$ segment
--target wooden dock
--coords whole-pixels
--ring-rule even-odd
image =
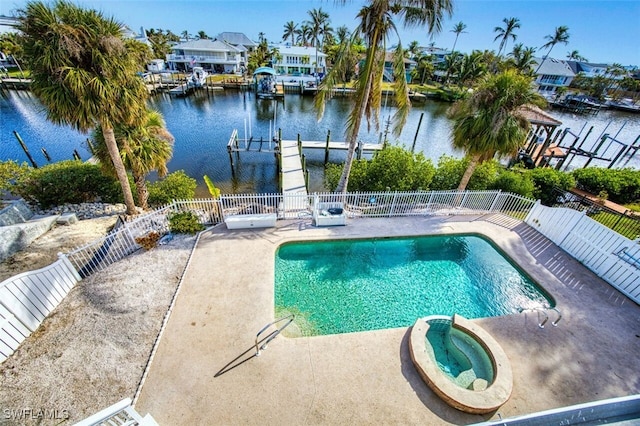
[[[297,141],[293,140],[280,142],[280,160],[281,182],[281,192],[285,195],[291,194],[300,195],[307,195],[307,186],[305,177],[306,171],[303,167],[303,162],[299,150]]]

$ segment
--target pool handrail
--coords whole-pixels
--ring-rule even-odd
[[[266,325],[256,334],[255,343],[256,352],[255,356],[260,356],[262,350],[266,349],[269,342],[279,335],[282,330],[283,330],[293,322],[295,318],[295,314],[291,314],[284,317],[282,317],[271,322]],[[259,341],[259,336],[271,327],[271,326],[283,321],[288,319],[284,326],[273,331],[268,335],[261,341]],[[264,342],[262,345],[258,346],[263,340]]]

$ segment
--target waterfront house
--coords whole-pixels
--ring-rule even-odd
[[[207,71],[214,73],[241,73],[247,61],[247,50],[243,47],[236,47],[222,40],[198,39],[200,40],[192,40],[173,46],[172,49],[173,53],[167,55],[166,60],[167,65],[171,70],[188,71],[196,67],[201,67]]]
[[[247,61],[248,55],[255,51],[257,44],[248,38],[244,33],[236,32],[222,32],[213,38],[213,40],[219,40],[227,43],[237,48],[242,52],[245,52],[241,55],[245,58],[245,64]]]
[[[327,55],[320,50],[316,51],[315,47],[301,46],[280,45],[272,47],[280,53],[273,60],[273,68],[280,74],[285,74],[298,76],[307,75],[312,75],[315,73],[322,74],[326,73],[326,59]],[[317,67],[316,64],[316,54],[317,56]]]
[[[543,62],[540,58],[536,58],[533,68],[538,68],[538,65],[541,61],[542,63],[536,74],[535,82],[538,86],[538,90],[543,96],[550,97],[554,97],[558,88],[561,87],[569,87],[576,74],[567,63],[566,61],[550,58],[546,58]]]

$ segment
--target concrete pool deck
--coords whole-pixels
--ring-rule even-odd
[[[640,307],[603,281],[529,226],[499,215],[478,216],[446,216],[348,220],[346,227],[315,228],[308,220],[280,221],[275,229],[228,231],[224,225],[204,231],[195,249],[172,312],[136,404],[139,413],[150,413],[160,425],[266,424],[271,425],[332,424],[464,424],[519,415],[586,402],[640,393]],[[513,372],[513,391],[510,399],[494,413],[483,415],[466,414],[448,406],[427,387],[412,364],[408,347],[410,327],[346,334],[298,338],[276,337],[259,357],[254,357],[254,341],[257,331],[274,319],[274,254],[278,246],[286,241],[437,234],[478,233],[487,236],[554,297],[562,318],[558,327],[552,327],[553,312],[545,329],[538,328],[536,314],[525,313],[473,320],[498,340],[510,360]]]

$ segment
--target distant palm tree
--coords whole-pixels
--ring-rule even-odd
[[[334,65],[321,84],[315,100],[319,120],[323,115],[326,102],[333,94],[333,89],[340,84],[340,77],[351,63],[349,59],[352,46],[363,37],[366,47],[366,53],[356,82],[353,106],[347,120],[346,136],[348,144],[347,155],[336,192],[346,192],[362,119],[366,117],[368,128],[373,123],[377,130],[379,126],[379,113],[381,106],[383,77],[387,38],[394,32],[398,33],[392,17],[396,16],[402,19],[405,26],[427,25],[430,33],[440,31],[443,15],[452,13],[452,4],[450,0],[396,0],[392,2],[381,0],[371,0],[368,4],[362,7],[357,16],[359,23],[348,43],[341,45]],[[394,96],[397,109],[393,119],[394,123],[393,133],[399,135],[405,123],[410,107],[404,64],[402,45],[399,41],[393,53],[392,65]]]
[[[467,27],[462,21],[459,21],[450,32],[454,32],[456,35],[452,49],[452,53],[453,51],[454,53],[458,38],[461,33],[466,33],[468,32],[464,31]]]
[[[472,86],[475,81],[485,74],[486,70],[486,66],[483,60],[483,54],[480,50],[475,50],[470,54],[465,54],[460,62],[460,66],[458,74],[458,85],[461,89],[465,85]]]
[[[37,1],[29,2],[21,13],[18,28],[24,36],[23,47],[32,78],[31,90],[47,109],[47,118],[55,123],[70,125],[80,131],[90,131],[100,124],[110,158],[121,186],[128,214],[135,214],[136,210],[125,166],[122,161],[114,133],[114,127],[120,125],[135,125],[141,123],[145,116],[147,93],[143,80],[135,74],[141,69],[134,56],[127,49],[123,34],[124,25],[93,10],[87,10],[68,2],[58,1],[51,5]]]
[[[209,39],[209,37],[206,33],[205,31],[201,30],[197,32],[197,38],[201,40],[205,39]]]
[[[532,74],[534,64],[536,63],[534,56],[536,48],[530,47],[526,47],[521,43],[517,43],[514,47],[512,52],[507,55],[511,57],[510,61],[516,69],[520,70],[521,73],[528,75]]]
[[[484,79],[470,97],[456,102],[450,109],[449,114],[453,121],[453,147],[464,150],[469,158],[469,164],[458,186],[459,191],[465,190],[476,166],[484,159],[492,158],[495,154],[508,155],[515,153],[523,144],[530,126],[529,121],[522,115],[520,108],[525,105],[532,104],[543,106],[546,101],[532,89],[531,78],[521,74],[516,70],[511,69],[499,74],[490,74]]]
[[[578,50],[574,50],[570,52],[567,52],[567,57],[568,59],[577,61],[582,62],[588,62],[588,59],[580,55]]]
[[[409,54],[409,58],[412,59],[418,56],[420,52],[420,49],[419,42],[415,40],[414,40],[409,43],[407,50]]]
[[[297,24],[292,21],[288,21],[284,26],[284,30],[282,38],[284,42],[285,41],[289,38],[291,39],[291,46],[295,45],[295,37],[298,31],[297,30]]]
[[[320,8],[315,10],[315,8],[308,12],[311,20],[306,22],[309,25],[312,38],[312,44],[315,48],[315,55],[316,57],[314,73],[317,72],[318,64],[318,50],[320,46],[320,37],[325,35],[328,27],[329,15]]]
[[[337,44],[341,44],[346,40],[349,38],[350,32],[348,28],[348,27],[343,25],[343,26],[338,27],[336,30],[336,34],[335,36]]]
[[[494,39],[494,41],[501,39],[497,56],[500,57],[501,53],[506,50],[508,39],[511,38],[514,42],[517,38],[517,35],[513,32],[520,27],[520,22],[518,18],[510,17],[512,18],[504,18],[503,21],[505,25],[504,28],[498,26],[494,28],[494,32],[498,33]]]
[[[307,46],[311,37],[311,27],[305,23],[302,23],[300,28],[298,32],[298,43],[303,46]]]
[[[564,26],[559,26],[561,27],[556,27],[554,34],[545,36],[545,39],[549,41],[540,48],[544,49],[549,47],[549,50],[545,56],[543,56],[542,60],[535,71],[535,74],[537,74],[545,60],[550,54],[554,46],[559,43],[568,44],[568,42],[570,35],[568,32],[568,27]]]
[[[262,42],[266,40],[265,37],[265,33],[263,32],[259,32],[258,35],[259,42]]]
[[[183,30],[185,31],[182,31],[181,36],[185,41],[189,41],[192,36],[187,30]]]
[[[132,174],[137,193],[139,206],[144,209],[148,209],[148,191],[146,183],[146,175],[152,171],[157,171],[159,177],[163,177],[168,173],[167,164],[172,157],[173,149],[172,145],[174,139],[167,129],[162,115],[157,111],[148,109],[143,125],[137,126],[116,126],[115,135],[123,162]],[[101,128],[99,126],[94,132],[95,145],[91,147],[92,153],[109,172],[114,172],[108,160],[109,158]]]

